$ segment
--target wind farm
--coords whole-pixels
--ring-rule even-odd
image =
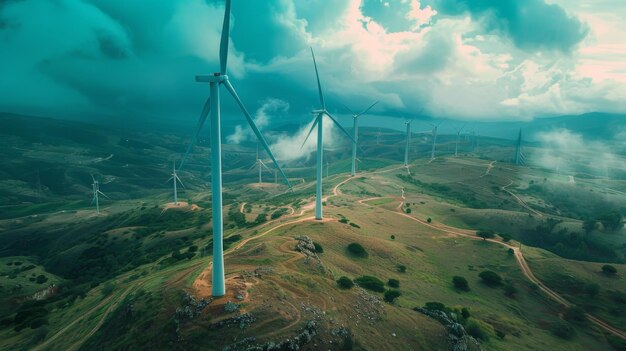
[[[585,62],[579,55],[600,51],[582,38],[574,44],[556,35],[576,26],[577,2],[527,2],[524,7],[461,3],[453,10],[439,3],[358,1],[348,4],[309,3],[223,1],[155,4],[149,10],[129,4],[68,4],[52,7],[13,1],[0,7],[0,47],[8,44],[7,59],[15,72],[7,72],[6,82],[45,52],[47,56],[27,73],[45,72],[45,79],[22,80],[19,91],[0,82],[0,293],[0,350],[393,350],[623,350],[626,344],[626,114],[605,95],[592,106],[598,77],[574,81],[591,70],[566,71]],[[29,46],[30,60],[12,61],[32,36],[56,45]],[[54,15],[44,31],[25,10]],[[494,31],[488,16],[509,17],[514,10],[518,28],[506,21]],[[529,13],[543,13],[547,19],[528,27]],[[600,43],[604,35],[590,21],[587,28]],[[84,28],[83,18],[98,24],[93,31]],[[52,20],[63,17],[72,30]],[[582,99],[578,91],[583,84],[589,93]]]

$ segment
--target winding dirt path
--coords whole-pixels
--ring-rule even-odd
[[[514,183],[511,179],[510,183],[505,186],[501,187],[502,190],[506,192],[510,195],[515,198],[518,203],[524,208],[540,217],[545,217],[542,213],[535,210],[526,204],[524,201],[511,191],[506,188],[510,187]]]

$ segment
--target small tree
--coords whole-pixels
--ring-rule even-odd
[[[390,280],[389,278],[387,285],[390,287],[395,288],[399,288],[400,284],[399,280],[391,278]]]
[[[391,240],[395,240],[395,235],[392,235],[390,236]]]
[[[513,248],[509,248],[507,251],[510,256],[513,256],[514,254],[514,250]]]
[[[324,251],[323,246],[316,242],[313,242],[313,244],[315,248],[315,252],[318,253],[323,253]]]
[[[362,276],[358,278],[356,278],[354,282],[360,286],[360,287],[377,292],[384,292],[385,290],[384,286],[384,282],[377,278],[372,276]]]
[[[469,319],[471,315],[469,309],[465,307],[464,306],[461,310],[461,314],[464,319]]]
[[[352,243],[347,246],[347,250],[353,255],[357,257],[364,258],[368,256],[368,254],[364,247],[358,243]]]
[[[502,281],[502,278],[496,273],[492,271],[487,270],[480,273],[479,276],[485,284],[492,287],[501,285]]]
[[[394,302],[396,298],[397,298],[402,295],[401,294],[399,291],[395,290],[386,290],[384,294],[384,301],[389,302],[387,303],[392,303]]]
[[[464,291],[468,291],[470,290],[468,282],[464,277],[458,276],[454,276],[452,279],[453,284],[456,289],[459,290]]]
[[[338,286],[343,289],[350,289],[354,286],[354,282],[349,278],[345,276],[341,276],[337,281]]]
[[[406,208],[405,211],[408,215],[409,214],[411,213],[411,208]]]
[[[407,272],[406,271],[406,266],[404,265],[398,265],[397,268],[398,272],[403,273]]]
[[[476,235],[482,238],[485,240],[489,238],[490,239],[495,237],[495,232],[492,230],[480,230],[476,232]]]
[[[610,265],[603,265],[602,268],[602,270],[605,274],[610,275],[614,275],[617,273],[617,269],[614,266]]]
[[[432,222],[432,218],[428,217],[430,218],[427,218],[427,222],[430,223]]]

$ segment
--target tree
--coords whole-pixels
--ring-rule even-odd
[[[511,235],[505,233],[501,233],[500,236],[501,237],[503,242],[508,242],[512,239]]]
[[[590,218],[583,221],[582,227],[584,231],[588,234],[592,232],[598,228],[597,220],[595,219]]]
[[[313,242],[313,244],[315,248],[315,252],[318,253],[323,253],[324,251],[324,250],[321,244],[317,243],[318,242]]]
[[[393,288],[399,288],[400,284],[399,280],[391,278],[388,281],[387,285]]]
[[[482,238],[485,240],[489,238],[490,239],[495,237],[495,232],[492,230],[480,230],[476,232],[476,235]]]
[[[468,282],[464,277],[458,276],[454,276],[452,279],[453,284],[456,289],[459,290],[464,291],[468,291],[470,290]]]
[[[406,208],[405,211],[408,215],[409,214],[411,213],[411,208]]]
[[[593,298],[594,297],[600,292],[600,287],[599,285],[595,283],[590,283],[592,284],[587,284],[585,288],[585,292],[591,297]]]
[[[368,254],[364,247],[358,243],[352,243],[347,246],[347,250],[354,256],[364,258],[368,256]]]
[[[430,223],[432,222],[432,218],[428,217],[430,218],[427,218],[427,222]]]
[[[479,276],[485,284],[492,287],[501,285],[502,283],[502,278],[496,273],[492,271],[487,270],[480,273]]]
[[[406,266],[404,265],[398,265],[397,268],[398,272],[403,273],[407,272],[406,271]]]
[[[507,251],[509,255],[513,256],[514,254],[514,250],[513,248],[509,248]]]
[[[608,231],[616,231],[623,227],[622,220],[622,216],[619,212],[615,211],[611,211],[600,215],[597,219],[602,223],[604,229]]]
[[[255,224],[261,224],[267,221],[267,214],[263,213],[259,213],[255,220]]]
[[[349,289],[353,287],[354,286],[354,282],[349,278],[345,276],[341,276],[337,281],[338,286],[343,289]]]
[[[471,315],[469,309],[465,307],[464,306],[461,310],[461,314],[464,319],[469,319]]]
[[[384,286],[384,282],[377,278],[372,276],[362,276],[358,278],[353,281],[360,286],[360,287],[377,292],[384,292],[385,290]]]
[[[614,266],[610,265],[603,265],[602,268],[602,270],[605,274],[610,275],[614,275],[617,273],[617,269]]]
[[[394,302],[396,298],[397,298],[402,295],[401,294],[399,291],[395,290],[386,290],[384,294],[384,301],[389,302],[387,303],[392,303]]]

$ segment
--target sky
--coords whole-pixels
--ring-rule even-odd
[[[626,8],[619,0],[233,0],[228,76],[251,112],[266,125],[271,118],[308,122],[318,101],[314,72],[309,47],[314,47],[329,111],[340,115],[346,113],[342,103],[354,110],[363,109],[379,99],[373,115],[415,118],[423,107],[422,116],[470,121],[529,120],[537,117],[601,112],[620,113],[626,112]],[[224,4],[222,0],[0,0],[0,111],[68,119],[129,120],[195,125],[209,88],[194,81],[195,75],[218,71],[218,51]],[[244,121],[223,89],[222,106],[225,120]],[[245,127],[229,137],[234,142],[249,133]]]

